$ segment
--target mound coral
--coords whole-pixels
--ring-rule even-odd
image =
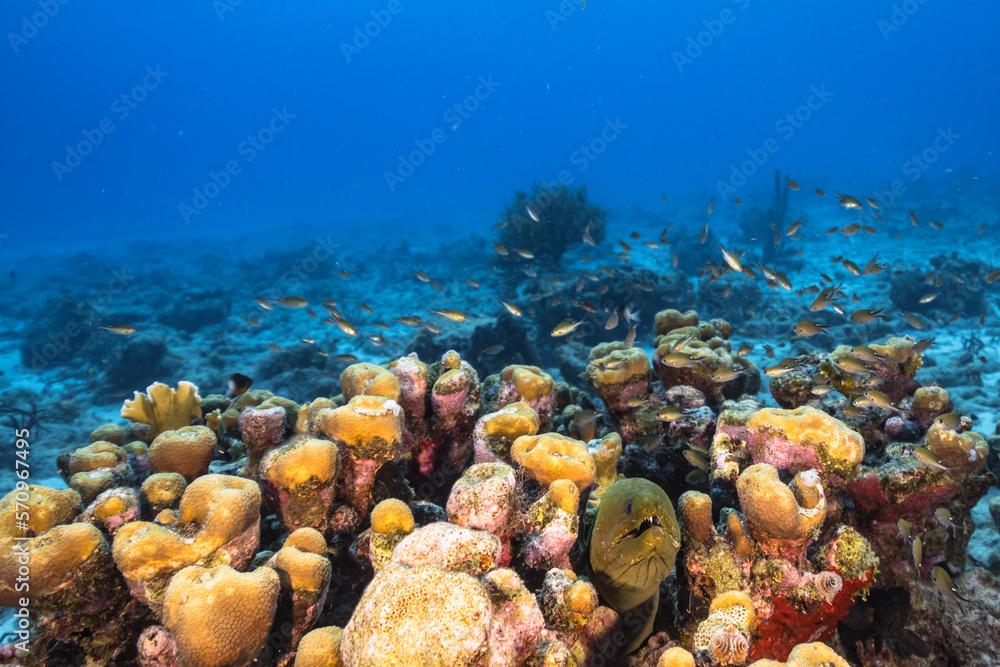
[[[213,567],[185,567],[174,576],[166,590],[163,608],[163,624],[176,642],[177,654],[182,663],[206,667],[236,667],[249,663],[263,648],[277,607],[280,584],[279,576],[274,570],[264,567],[248,573],[237,572],[224,564]]]
[[[536,436],[522,436],[516,439],[511,448],[511,458],[540,484],[547,485],[559,479],[569,479],[582,491],[589,489],[596,479],[596,466],[585,444],[577,440],[556,433],[548,433]]]
[[[180,473],[188,483],[206,473],[217,449],[216,435],[206,426],[185,426],[178,429],[165,431],[155,438],[149,448],[148,457],[153,473]]]
[[[476,463],[496,461],[511,463],[510,447],[517,438],[526,435],[537,435],[540,424],[538,414],[526,403],[518,401],[507,405],[494,412],[483,415],[476,423],[473,434],[475,455],[474,459]]]
[[[291,438],[288,443],[268,452],[259,465],[259,482],[268,506],[274,510],[287,530],[294,531],[303,527],[309,527],[324,532],[335,526],[334,515],[336,509],[334,496],[338,470],[338,448],[333,442],[301,434]]]

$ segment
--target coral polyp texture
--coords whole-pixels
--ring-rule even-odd
[[[68,489],[23,484],[0,500],[0,605],[28,609],[25,655],[0,647],[1,664],[62,665],[68,652],[91,664],[169,667],[314,667],[395,665],[692,667],[696,665],[821,666],[901,664],[906,651],[937,664],[975,664],[973,646],[955,650],[956,638],[995,627],[1000,585],[981,568],[959,577],[974,528],[975,506],[994,482],[991,446],[944,388],[915,380],[924,358],[910,338],[786,359],[771,387],[781,409],[761,402],[758,369],[730,344],[733,326],[669,308],[654,317],[655,340],[597,343],[575,368],[582,382],[573,387],[537,365],[509,364],[484,377],[454,348],[426,363],[414,352],[381,364],[351,363],[328,385],[332,394],[297,402],[263,389],[201,398],[192,383],[154,384],[121,411],[132,423],[98,425],[58,455],[55,466]],[[30,552],[30,591],[18,589],[24,551]],[[875,360],[863,378],[852,361],[859,355]],[[840,392],[866,407],[860,416],[839,401]]]

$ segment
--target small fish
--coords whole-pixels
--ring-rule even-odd
[[[940,230],[944,228],[944,224],[938,221],[930,221],[930,226],[936,230]]]
[[[742,205],[743,203],[742,199],[738,198],[737,198],[732,201],[735,205]]]
[[[522,317],[522,310],[516,305],[512,303],[507,301],[501,300],[502,305],[515,317]]]
[[[300,296],[286,296],[274,301],[275,304],[286,308],[293,309],[303,308],[308,305],[308,301]]]
[[[444,292],[444,289],[440,282],[436,280],[431,280],[429,284],[433,287],[432,288],[439,292]]]
[[[829,329],[829,325],[823,325],[815,321],[803,320],[796,324],[793,328],[793,332],[801,336],[809,337],[824,333],[830,335],[827,330]]]
[[[480,283],[477,281],[471,278],[467,278],[465,282],[468,286],[472,288],[477,289],[480,287]]]
[[[632,252],[633,248],[627,243],[623,240],[619,240],[619,244],[625,252]]]
[[[767,357],[770,358],[774,358],[775,356],[774,349],[770,346],[765,344],[762,346],[764,349]]]
[[[364,303],[359,303],[358,305],[360,309],[364,312],[368,314],[372,314],[373,313],[373,309],[371,307]]]
[[[596,244],[595,240],[590,233],[591,224],[589,224],[582,230],[582,236],[583,240],[586,244],[591,246],[595,246]]]
[[[798,191],[800,188],[799,184],[795,181],[791,179],[786,179],[786,183],[790,190],[794,191]]]
[[[864,396],[876,406],[883,410],[890,412],[894,412],[898,414],[902,414],[901,410],[892,404],[892,402],[887,395],[879,391],[872,389],[865,391]]]
[[[279,345],[272,343],[270,343],[266,345],[267,349],[273,352],[279,352],[283,349]]]
[[[884,309],[873,310],[865,309],[859,309],[850,316],[851,321],[857,324],[867,324],[879,319],[885,319],[886,317],[881,314]]]
[[[429,283],[431,279],[425,272],[411,269],[411,271],[421,282]]]
[[[505,347],[501,344],[498,344],[489,346],[483,350],[484,353],[491,356],[495,355],[502,351]]]
[[[901,518],[897,521],[897,526],[899,530],[898,536],[903,539],[907,541],[911,541],[911,533],[909,523],[905,519]]]
[[[440,333],[440,328],[432,323],[424,321],[422,324],[424,328],[431,332],[435,334]]]
[[[854,419],[860,419],[864,417],[864,413],[859,407],[852,405],[846,405],[841,410],[844,415]]]
[[[258,295],[254,295],[254,298],[260,307],[266,310],[272,310],[272,305],[269,300],[264,297]]]
[[[525,207],[528,214],[534,222],[539,222],[540,218],[537,212],[530,206],[526,205]]]
[[[743,346],[739,348],[738,353],[737,351],[738,356],[745,356],[751,353],[754,349],[754,345],[749,344]]]
[[[924,304],[929,303],[936,299],[939,294],[938,292],[930,292],[921,296],[918,303]]]
[[[610,314],[605,324],[605,330],[612,330],[618,326],[619,320],[619,314],[617,309]]]
[[[417,316],[402,316],[394,318],[394,322],[395,321],[406,326],[414,328],[418,328],[422,326],[423,321],[421,317]]]
[[[999,279],[1000,279],[1000,269],[996,269],[989,272],[985,279],[986,284],[991,284]]]
[[[866,364],[861,360],[851,357],[839,357],[834,362],[837,367],[846,372],[852,374],[867,374],[869,370]]]
[[[879,210],[880,206],[878,202],[872,198],[865,196],[864,198],[867,203],[874,209]]]
[[[702,244],[706,243],[708,232],[708,220],[706,220],[700,235],[699,238],[699,243]]]
[[[713,195],[713,197],[709,203],[707,209],[707,215],[711,215],[713,210],[715,198]]]
[[[950,431],[954,431],[958,429],[961,424],[961,415],[957,412],[950,412],[938,416],[934,420],[934,425],[943,430]]]
[[[301,342],[305,344],[315,344],[315,339],[309,338],[300,338]]]
[[[250,326],[255,327],[255,328],[260,326],[260,322],[256,319],[252,317],[248,317],[244,319]]]
[[[851,349],[852,356],[866,362],[884,361],[885,357],[879,354],[869,347],[865,346],[857,346]]]
[[[98,328],[108,331],[117,335],[129,335],[133,334],[138,330],[134,327],[127,324],[116,324],[108,326],[101,326]]]
[[[769,367],[763,371],[765,376],[772,377],[779,377],[785,374],[794,370],[794,368],[786,367],[780,364]]]
[[[925,328],[925,325],[921,319],[917,316],[913,314],[907,313],[901,310],[904,320],[912,327],[921,330]]]
[[[692,450],[688,449],[683,454],[685,458],[692,466],[705,471],[709,471],[709,464],[705,457]]]
[[[917,353],[923,353],[933,345],[935,338],[930,338],[928,339],[921,339],[916,342],[913,347],[913,351]]]
[[[707,471],[700,469],[696,469],[688,473],[685,477],[685,481],[689,484],[693,485],[703,481],[709,477]]]
[[[968,602],[969,600],[961,596],[951,577],[947,571],[940,566],[934,566],[930,572],[935,583],[936,588],[941,592],[944,597],[949,598],[955,601],[964,615],[965,611],[961,604],[962,600]]]
[[[336,318],[334,321],[335,325],[344,333],[350,336],[357,336],[357,330],[355,326],[347,320]]]
[[[826,384],[820,384],[822,385],[817,385],[811,388],[811,393],[817,396],[823,396],[832,392],[835,389],[831,386]]]
[[[535,258],[535,254],[529,250],[521,248],[514,248],[515,252],[520,256],[525,259],[529,259],[530,260]]]
[[[330,358],[336,361],[346,363],[355,363],[358,359],[355,355],[347,353],[344,354],[339,354],[330,356]]]
[[[689,368],[703,363],[700,359],[694,359],[691,355],[681,352],[672,352],[660,359],[660,363],[667,367],[676,368]]]
[[[714,371],[712,377],[714,382],[719,383],[724,383],[732,381],[745,373],[745,369],[737,367],[732,368],[720,367]]]
[[[577,330],[578,327],[583,324],[585,320],[574,321],[570,318],[558,324],[551,332],[551,336],[556,337],[565,336]]]
[[[637,397],[629,398],[626,404],[627,408],[632,409],[637,409],[645,405],[649,402],[648,398]]]
[[[655,417],[660,421],[667,422],[673,422],[685,418],[685,413],[679,406],[668,405],[660,410]]]
[[[825,192],[821,189],[819,188],[815,188],[815,194],[818,196],[825,196]]]
[[[226,397],[231,399],[244,393],[250,388],[253,383],[252,379],[236,372],[227,379],[227,388]]]
[[[467,315],[463,311],[454,309],[431,309],[432,313],[439,315],[449,320],[457,322],[461,322],[467,320]]]
[[[661,434],[658,436],[646,436],[638,438],[636,442],[647,452],[656,452],[663,448],[663,441],[666,434]]]
[[[737,256],[731,252],[727,251],[720,242],[719,247],[727,264],[736,272],[742,272],[742,264]]]
[[[624,342],[625,348],[631,348],[634,344],[636,338],[637,330],[638,325],[632,325],[629,329],[625,338]]]
[[[940,458],[932,451],[925,447],[916,447],[913,452],[916,459],[925,466],[951,474],[951,469],[945,466]]]
[[[351,279],[351,275],[348,271],[344,270],[338,270],[336,273],[342,278],[347,280]]]
[[[800,217],[800,219],[792,223],[786,231],[785,235],[790,237],[794,235],[802,226],[803,223]]]
[[[911,550],[916,573],[916,578],[919,579],[921,574],[922,556],[922,540],[920,536],[915,536],[912,541],[912,548]]]
[[[863,207],[862,203],[855,197],[835,192],[840,205],[845,208],[852,209],[862,209]]]
[[[957,533],[958,525],[954,523],[950,511],[946,508],[939,508],[935,510],[935,517],[941,525],[947,529],[953,530],[952,531],[953,538]]]
[[[916,215],[912,210],[908,210],[909,217],[911,221],[912,226],[916,227],[920,226],[919,225],[918,219]]]
[[[509,255],[509,251],[505,246],[500,243],[494,243],[492,247],[497,254],[501,256],[505,256]]]
[[[853,223],[846,226],[841,230],[841,234],[848,236],[852,236],[858,233],[861,229],[861,223]]]

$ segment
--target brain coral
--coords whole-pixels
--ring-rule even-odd
[[[492,618],[490,599],[480,582],[468,574],[444,570],[432,565],[418,565],[413,568],[390,562],[377,573],[365,591],[343,633],[342,653],[344,664],[350,667],[382,667],[386,665],[446,665],[457,667],[485,664],[490,651],[489,642]]]
[[[184,663],[197,667],[238,667],[246,664],[260,652],[269,631],[277,605],[280,583],[274,570],[264,567],[248,573],[240,573],[225,565],[208,568],[188,566],[176,574],[167,588],[164,600],[163,622],[176,641],[179,656]]]

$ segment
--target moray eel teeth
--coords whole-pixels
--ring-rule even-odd
[[[670,500],[661,488],[647,479],[620,479],[609,487],[602,498],[594,524],[589,547],[589,564],[592,581],[605,602],[621,616],[629,638],[623,652],[630,653],[636,650],[651,633],[658,605],[660,583],[672,570],[677,551],[680,545],[678,524]]]

